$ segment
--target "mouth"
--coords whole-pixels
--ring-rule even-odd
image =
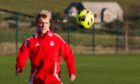
[[[45,30],[45,28],[41,27],[40,29],[41,31]]]

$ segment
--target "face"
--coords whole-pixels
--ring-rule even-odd
[[[37,24],[38,28],[37,26],[38,30],[37,28],[38,32],[39,32],[43,34],[44,33],[45,33],[51,29],[49,29],[50,25],[50,19],[48,18],[44,18],[40,17],[38,20]]]

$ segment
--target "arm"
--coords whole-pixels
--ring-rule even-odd
[[[76,70],[74,56],[72,50],[69,45],[65,42],[63,42],[61,47],[62,51],[62,56],[63,56],[66,63],[69,74],[70,80],[73,81],[75,80],[76,76]]]
[[[22,45],[19,50],[18,53],[16,60],[16,75],[17,75],[23,71],[25,64],[29,55],[29,51],[30,53],[29,48],[29,44],[27,40],[22,44]]]

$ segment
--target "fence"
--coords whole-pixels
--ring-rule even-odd
[[[112,22],[114,23],[108,24],[95,24],[93,29],[86,30],[78,28],[73,20],[75,19],[70,19],[70,21],[65,23],[62,22],[58,19],[52,21],[52,26],[51,26],[56,33],[57,33],[69,43],[73,49],[74,52],[77,53],[84,53],[88,54],[99,53],[107,53],[126,52],[139,52],[140,48],[140,30],[139,26],[133,26],[138,23],[134,21],[125,22],[121,23],[117,21]],[[19,15],[20,14],[16,15],[8,14],[0,14],[0,54],[12,54],[16,53],[19,48],[24,40],[28,37],[30,37],[35,31],[34,19],[32,18],[27,17]]]

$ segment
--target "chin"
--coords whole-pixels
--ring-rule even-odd
[[[42,33],[46,33],[48,31],[42,31]]]

